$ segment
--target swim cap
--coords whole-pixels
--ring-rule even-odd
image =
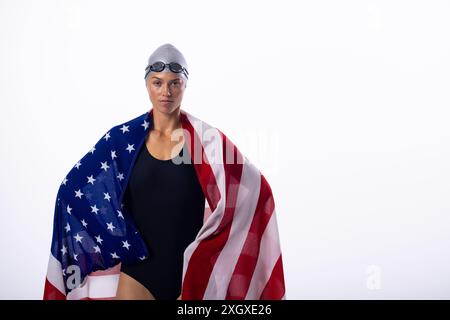
[[[179,64],[187,70],[187,64],[185,59],[183,55],[176,47],[169,43],[166,43],[157,48],[150,56],[148,60],[147,67],[148,67],[154,63],[159,61],[167,63],[175,62]],[[146,70],[147,73],[145,77],[145,84],[148,78],[154,71],[150,71]],[[162,72],[172,72],[167,64]],[[187,81],[187,75],[182,72],[181,73]]]

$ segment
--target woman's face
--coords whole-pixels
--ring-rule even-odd
[[[180,107],[186,85],[186,79],[180,74],[169,72],[152,72],[147,79],[147,88],[150,100],[154,108],[163,113],[170,114],[179,107]]]

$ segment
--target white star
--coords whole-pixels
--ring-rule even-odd
[[[97,180],[93,178],[93,175],[92,175],[88,177],[87,176],[88,182],[89,183],[94,184],[94,181]]]
[[[74,192],[76,193],[75,197],[79,197],[81,200],[81,197],[83,194],[80,189]]]
[[[68,222],[64,228],[66,229],[66,232],[69,232],[71,229],[69,224]]]
[[[129,151],[130,154],[132,152],[130,151],[136,150],[134,148],[134,144],[130,145],[129,143],[128,146],[126,149],[128,151]]]
[[[117,177],[120,181],[124,179],[123,173],[119,173],[119,175]]]
[[[144,127],[144,131],[145,130],[149,127],[149,121],[148,123],[145,119],[143,124],[140,125]]]
[[[109,194],[110,193],[104,193],[104,199],[108,199],[106,200],[110,201],[110,197],[111,198]]]
[[[101,239],[100,235],[99,235],[95,237],[97,242],[101,244],[102,244],[103,239]]]
[[[107,142],[110,137],[110,132],[107,132],[105,136],[104,137],[104,138]]]
[[[131,245],[126,241],[122,241],[123,245],[123,247],[125,247],[128,251],[129,249],[129,248]]]
[[[67,211],[70,215],[71,213],[72,208],[68,205],[67,206]]]
[[[81,162],[78,161],[75,166],[78,170],[80,165],[81,167]]]
[[[66,185],[66,182],[69,180],[65,177],[62,183],[64,185]]]
[[[93,247],[95,251],[95,253],[100,253],[101,251],[99,246],[98,245]]]
[[[62,269],[62,272],[63,276],[66,276],[65,270],[67,269]]]
[[[63,255],[67,253],[67,247],[66,247],[63,245],[62,249],[59,251],[61,251]]]
[[[81,243],[81,239],[84,237],[79,236],[78,232],[75,237],[74,235],[74,237],[76,241]]]
[[[75,260],[78,261],[77,258],[78,254],[75,254],[73,255]]]
[[[128,128],[130,127],[128,126],[123,125],[120,129],[121,131],[122,129],[122,133],[129,132]]]
[[[89,151],[93,154],[96,149],[95,146]]]
[[[99,210],[96,206],[96,205],[92,206],[91,205],[91,210],[92,208],[91,212],[95,212],[93,213],[97,214]]]
[[[107,161],[103,162],[101,162],[101,169],[104,169],[106,172],[109,167],[107,163]]]
[[[107,228],[109,231],[110,229],[112,233],[113,231],[116,227],[112,225],[114,224],[111,222],[109,223],[107,223]]]
[[[118,217],[122,218],[123,220],[124,218],[121,211],[119,210],[117,210],[118,214]]]
[[[84,227],[87,227],[88,223],[86,223],[84,219],[82,220],[81,221]]]
[[[145,260],[146,258],[146,256],[143,256],[138,258],[141,260]]]
[[[111,151],[111,156],[114,161],[114,157],[115,159],[117,157],[116,152],[117,151]]]
[[[113,259],[114,258],[119,259],[120,258],[116,253],[115,251],[114,253],[110,253]]]

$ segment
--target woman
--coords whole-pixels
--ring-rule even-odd
[[[188,77],[187,65],[183,56],[172,44],[163,44],[150,56],[144,78],[152,105],[151,110],[131,120],[111,128],[95,145],[67,174],[59,188],[55,207],[53,236],[43,299],[160,299],[164,300],[185,299],[285,299],[284,275],[273,196],[269,184],[259,170],[244,157],[230,140],[218,129],[180,109]]]
[[[193,241],[201,226],[204,212],[205,199],[192,164],[176,164],[169,160],[183,151],[184,135],[177,141],[172,140],[172,136],[176,129],[181,129],[180,107],[188,78],[187,66],[183,55],[173,45],[165,44],[157,49],[149,58],[145,77],[147,90],[153,107],[153,126],[150,130],[134,168],[127,191],[126,200],[144,239],[154,255],[138,265],[126,266],[122,265],[117,294],[117,299],[160,299],[181,298],[182,255],[188,244]],[[172,205],[167,208],[167,203]],[[147,180],[143,181],[144,176]]]

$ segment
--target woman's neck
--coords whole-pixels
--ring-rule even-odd
[[[155,108],[153,108],[153,126],[152,130],[153,130],[159,133],[159,135],[166,136],[170,136],[173,131],[181,127],[180,114],[180,106],[172,112],[173,113],[168,114],[160,112]]]

